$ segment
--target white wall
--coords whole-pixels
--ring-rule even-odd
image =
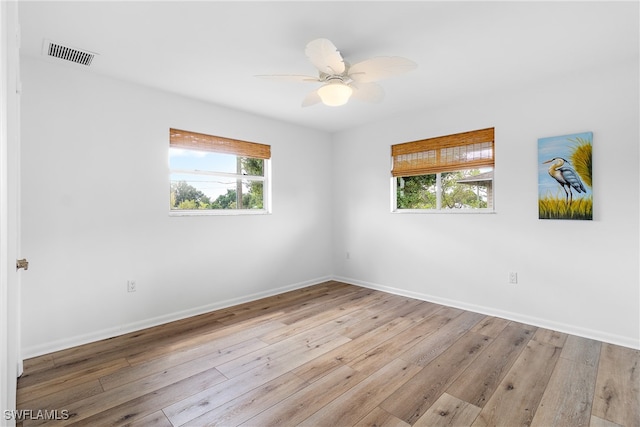
[[[479,98],[458,99],[440,108],[422,111],[334,135],[334,273],[337,278],[353,283],[478,311],[637,348],[640,347],[639,242],[639,112],[638,60],[542,82],[501,89]],[[390,214],[390,145],[397,143],[494,126],[496,138],[495,215]],[[537,209],[537,138],[593,131],[594,221],[539,220]],[[506,284],[510,271],[518,272],[518,285]]]
[[[331,276],[331,188],[326,166],[330,164],[331,143],[328,135],[103,77],[77,67],[23,59],[22,146],[22,212],[23,250],[31,262],[28,274],[23,275],[23,357],[27,357],[211,309],[325,280]],[[269,215],[198,217],[168,217],[168,134],[170,126],[272,145],[273,213]],[[126,293],[126,279],[137,280],[137,293]]]

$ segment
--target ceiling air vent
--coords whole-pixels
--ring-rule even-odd
[[[94,58],[98,54],[66,46],[46,39],[43,48],[43,55],[50,56],[69,61],[86,66],[90,66]]]

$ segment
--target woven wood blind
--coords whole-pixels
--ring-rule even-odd
[[[392,145],[391,152],[393,160],[392,176],[412,176],[430,174],[483,167],[494,167],[494,128],[488,128],[479,130]]]
[[[270,145],[256,143],[209,135],[176,129],[171,128],[170,131],[170,146],[174,147],[213,152],[232,154],[239,156],[263,159],[269,159],[271,155]]]

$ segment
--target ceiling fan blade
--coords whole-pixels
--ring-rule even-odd
[[[351,66],[348,72],[349,77],[354,81],[366,83],[376,81],[410,71],[417,68],[417,64],[411,60],[401,57],[376,57],[371,59],[360,62]]]
[[[302,107],[306,107],[309,106],[314,105],[321,102],[321,99],[317,91],[317,90],[314,91],[309,93],[305,98],[302,103]]]
[[[305,53],[308,58],[319,71],[330,75],[341,74],[345,71],[345,66],[344,61],[340,53],[332,42],[327,39],[321,38],[320,39],[316,39],[308,43],[305,50]]]
[[[304,82],[318,82],[320,81],[318,77],[309,76],[305,75],[299,75],[288,74],[284,75],[256,75],[255,77],[273,80],[287,81]]]
[[[382,87],[376,83],[372,83],[352,82],[350,85],[353,90],[352,97],[361,101],[372,103],[376,103],[381,101],[384,97],[384,91]]]

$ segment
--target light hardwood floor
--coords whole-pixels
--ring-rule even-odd
[[[25,426],[45,424],[43,418],[53,415],[67,420],[47,421],[46,425],[131,426],[352,426],[640,426],[640,351],[457,309],[336,282],[329,282],[133,333],[27,360],[18,385],[18,408],[33,411],[21,424]]]

